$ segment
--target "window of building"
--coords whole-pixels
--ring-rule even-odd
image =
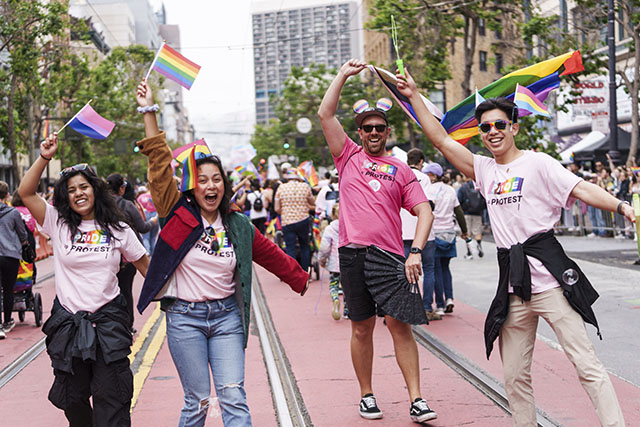
[[[479,51],[479,67],[480,71],[486,72],[487,70],[487,52],[485,51]]]
[[[496,19],[497,27],[495,31],[495,38],[498,40],[502,40],[502,37],[501,28],[502,30],[501,21]]]
[[[503,62],[503,55],[501,54],[496,54],[495,60],[495,64],[496,68],[495,70],[497,74],[501,74],[501,71],[504,65]]]
[[[483,18],[480,18],[478,22],[478,34],[481,36],[485,36],[486,34],[486,24]]]

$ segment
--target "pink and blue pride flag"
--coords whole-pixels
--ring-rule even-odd
[[[178,52],[163,42],[146,77],[148,77],[149,71],[154,70],[166,77],[174,81],[189,90],[199,72],[201,67],[195,63],[189,60]]]
[[[532,114],[547,117],[551,117],[546,107],[536,96],[533,92],[526,87],[517,84],[514,96],[514,101],[519,110],[520,109],[525,110],[531,112]]]
[[[70,127],[81,134],[93,139],[104,139],[108,137],[116,124],[102,117],[87,103],[68,123]]]

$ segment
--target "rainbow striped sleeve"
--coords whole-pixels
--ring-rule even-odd
[[[190,89],[201,67],[188,59],[175,50],[164,43],[159,52],[152,68],[159,73],[176,82],[187,89]]]

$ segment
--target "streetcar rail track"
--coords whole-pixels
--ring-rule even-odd
[[[437,357],[471,384],[507,413],[511,415],[504,387],[495,379],[486,373],[466,358],[458,354],[428,331],[422,327],[413,325],[412,329],[417,342]],[[557,427],[562,424],[537,407],[537,425],[540,427]]]
[[[280,426],[285,427],[291,426],[298,427],[313,426],[300,392],[295,381],[295,377],[287,358],[285,350],[279,339],[259,281],[254,269],[253,276],[253,296],[251,302],[254,313],[254,318],[259,334],[264,357],[278,419]]]

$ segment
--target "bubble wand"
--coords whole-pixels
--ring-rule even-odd
[[[398,49],[398,45],[397,28],[394,17],[395,16],[391,15],[391,22],[392,28],[391,35],[396,54],[396,64],[399,71],[403,76],[406,76],[404,69],[403,61],[400,57]]]

